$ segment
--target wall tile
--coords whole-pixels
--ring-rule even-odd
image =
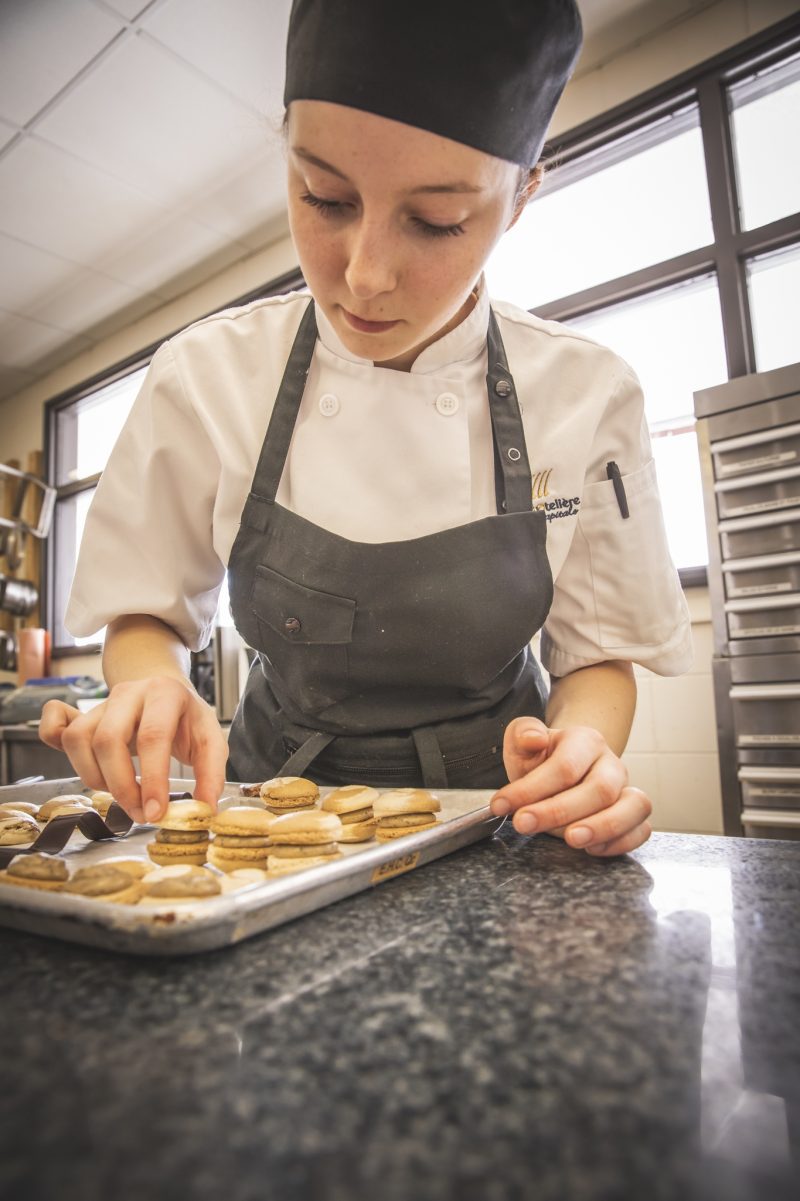
[[[683,752],[698,752],[717,753],[717,736],[711,675],[689,675],[684,677],[658,679],[653,682],[653,717],[655,732],[655,746],[658,752],[668,755]]]
[[[674,754],[657,758],[659,781],[657,797],[654,801],[654,824],[661,830],[718,834],[723,832],[721,795],[717,756],[713,754]]]

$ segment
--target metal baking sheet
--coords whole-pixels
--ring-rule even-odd
[[[0,924],[11,928],[126,953],[144,955],[185,955],[216,949],[233,944],[420,867],[469,844],[490,836],[503,820],[492,817],[488,806],[492,791],[435,789],[442,806],[436,827],[389,842],[342,845],[343,857],[327,864],[202,901],[143,907],[97,901],[77,896],[26,889],[0,883]],[[127,836],[91,843],[76,831],[61,854],[79,858],[80,866],[117,857],[138,857],[149,863],[145,848],[153,836],[154,827],[136,825]],[[54,796],[82,791],[81,780],[73,778],[0,787],[0,802],[19,800],[39,804]],[[226,784],[220,804],[243,803],[238,784]],[[169,783],[172,791],[191,791],[195,781],[176,778]],[[322,788],[322,798],[333,789]]]

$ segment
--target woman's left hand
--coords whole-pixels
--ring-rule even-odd
[[[507,728],[504,740],[504,762],[510,782],[499,790],[490,804],[495,816],[513,815],[513,825],[520,834],[549,833],[563,837],[570,846],[582,849],[595,856],[615,856],[632,850],[644,843],[652,831],[648,819],[653,809],[650,800],[640,789],[629,786],[626,767],[597,730],[582,725],[557,730],[530,716],[515,719]]]

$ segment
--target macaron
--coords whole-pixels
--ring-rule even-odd
[[[373,809],[377,822],[376,837],[378,841],[388,841],[427,829],[438,823],[435,815],[441,808],[439,800],[431,793],[423,789],[403,788],[384,793],[374,802]]]
[[[63,886],[63,892],[101,901],[132,904],[139,900],[141,893],[141,884],[122,871],[104,864],[96,864],[77,870]]]
[[[140,904],[160,904],[177,902],[182,903],[208,899],[222,894],[221,880],[209,870],[199,869],[194,872],[170,875],[154,879],[150,876],[143,882]]]
[[[1,882],[46,891],[60,891],[69,877],[69,872],[66,864],[62,859],[42,853],[34,853],[27,855],[20,855],[11,862],[6,871],[0,874]]]
[[[338,814],[344,830],[337,840],[341,843],[356,843],[369,840],[375,835],[376,827],[373,810],[373,803],[380,795],[377,789],[368,786],[351,785],[338,788],[325,797],[321,805],[322,810]]]
[[[265,809],[242,805],[228,807],[218,812],[211,821],[211,830],[214,836],[208,852],[208,862],[219,869],[226,872],[249,868],[265,868],[272,824],[277,819]]]
[[[319,797],[319,787],[313,782],[303,777],[288,776],[270,779],[260,786],[260,795],[269,810],[275,813],[282,813],[314,807]]]
[[[82,813],[92,810],[89,798],[81,794],[65,794],[60,796],[56,796],[43,803],[37,811],[36,817],[39,822],[45,824],[55,817]]]
[[[137,880],[141,879],[152,870],[151,865],[143,860],[131,857],[115,857],[97,861],[96,866],[100,866],[111,867],[123,872],[132,879]]]
[[[30,802],[20,801],[11,801],[0,803],[0,818],[6,812],[11,812],[15,814],[22,812],[30,816],[35,817],[40,807]]]
[[[177,863],[199,866],[205,863],[208,849],[210,822],[214,814],[210,806],[201,801],[186,799],[170,802],[158,825],[155,839],[148,844],[146,849],[151,860],[162,866]]]
[[[17,816],[7,815],[0,818],[0,846],[9,846],[26,845],[35,841],[39,834],[39,826],[34,818],[26,814],[20,814]]]
[[[246,869],[236,869],[223,875],[220,880],[223,893],[235,892],[261,885],[269,880],[269,875],[266,870],[258,868],[248,868]]]
[[[101,817],[105,819],[112,804],[115,803],[115,799],[111,793],[103,790],[92,790],[90,798],[91,807],[100,814]]]
[[[343,829],[340,818],[335,814],[316,809],[312,811],[288,813],[275,818],[270,826],[270,837],[272,844],[267,861],[267,868],[271,875],[300,870],[328,862],[342,855],[337,844]]]

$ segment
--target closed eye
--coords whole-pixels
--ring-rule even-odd
[[[457,236],[465,232],[463,225],[459,224],[440,226],[423,220],[417,217],[412,217],[412,221],[415,227],[423,236],[435,238]],[[327,218],[340,214],[348,205],[344,202],[328,200],[305,191],[299,198],[305,203],[314,208]]]

